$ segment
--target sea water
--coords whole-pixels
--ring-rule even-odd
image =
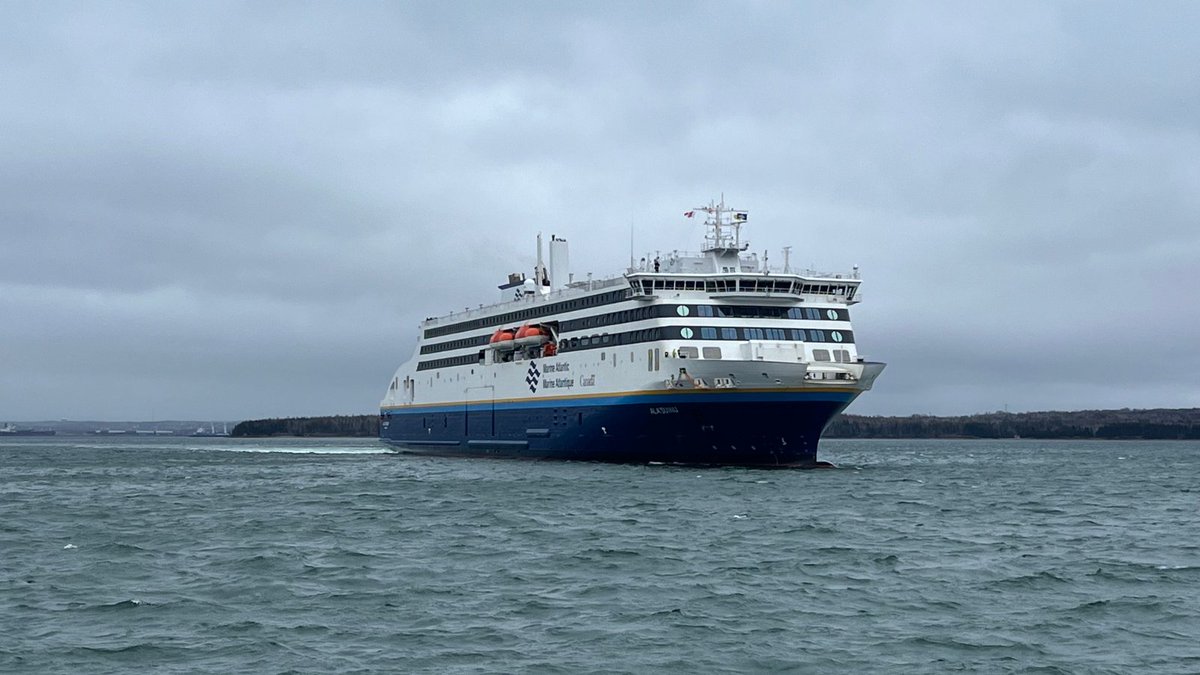
[[[428,458],[392,455],[370,440],[109,439],[56,437],[0,440],[0,672],[440,672],[927,672],[1200,673],[1200,444],[1181,442],[897,441],[825,441],[820,455],[841,468],[809,471]]]

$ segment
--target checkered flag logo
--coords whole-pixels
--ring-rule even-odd
[[[526,381],[530,389],[531,393],[535,393],[540,380],[540,371],[537,366],[536,362],[531,362],[527,374]]]

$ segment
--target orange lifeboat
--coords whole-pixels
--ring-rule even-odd
[[[493,336],[493,342],[499,342],[512,341],[514,338],[514,334],[511,330],[501,329]]]
[[[526,338],[531,327],[527,324],[524,324],[516,331],[515,336],[516,339]]]

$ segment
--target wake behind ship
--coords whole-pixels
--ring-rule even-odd
[[[858,269],[848,274],[793,273],[786,259],[782,270],[770,270],[740,237],[749,213],[726,208],[723,201],[683,214],[705,213],[707,234],[701,253],[675,252],[632,264],[622,276],[577,282],[569,272],[567,241],[551,235],[548,265],[544,265],[541,235],[532,278],[516,272],[500,287],[501,303],[422,321],[415,355],[397,370],[381,403],[381,438],[403,451],[426,454],[523,457],[605,461],[788,466],[817,466],[817,443],[827,423],[871,385],[885,366],[860,356],[848,309],[861,300]]]

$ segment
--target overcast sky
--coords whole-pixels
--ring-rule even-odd
[[[67,3],[0,0],[0,419],[222,419],[374,412],[394,369],[412,354],[419,319],[495,299],[506,272],[531,269],[537,232],[568,237],[575,275],[617,273],[628,263],[630,227],[639,251],[699,248],[703,225],[680,214],[723,193],[731,205],[750,210],[752,248],[782,262],[781,246],[792,245],[792,262],[838,272],[861,265],[864,302],[851,309],[860,350],[891,365],[851,412],[887,414],[1200,406],[1200,315],[1195,298],[1200,280],[1200,3],[615,2]]]

